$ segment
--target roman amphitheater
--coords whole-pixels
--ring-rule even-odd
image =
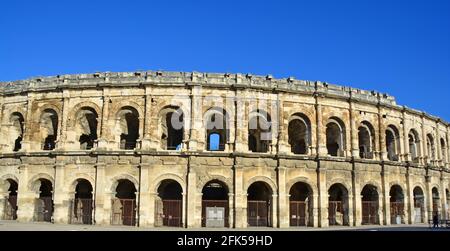
[[[0,83],[1,126],[0,141],[0,217],[5,220],[26,222],[38,221],[71,224],[122,225],[145,227],[218,227],[228,228],[273,227],[280,228],[407,224],[426,223],[437,213],[441,219],[449,219],[450,181],[449,156],[450,124],[434,116],[397,104],[394,98],[386,94],[318,82],[297,80],[293,78],[276,79],[271,76],[253,76],[249,74],[224,74],[148,71],[123,73],[102,73],[54,76]]]

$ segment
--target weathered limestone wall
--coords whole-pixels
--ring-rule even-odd
[[[298,182],[306,183],[312,194],[312,226],[317,227],[329,227],[329,192],[332,185],[339,184],[345,188],[349,224],[355,226],[362,225],[362,190],[367,185],[375,186],[378,196],[378,216],[381,224],[391,225],[390,190],[394,185],[400,186],[404,196],[405,212],[405,223],[414,223],[414,189],[419,186],[425,197],[425,218],[429,219],[433,210],[433,187],[439,192],[439,213],[448,218],[448,192],[450,188],[450,125],[440,119],[418,111],[396,105],[394,98],[383,94],[332,85],[327,83],[246,75],[156,72],[138,72],[134,73],[105,73],[70,75],[0,84],[0,218],[4,213],[11,180],[18,182],[18,221],[35,221],[35,202],[39,195],[40,179],[50,180],[53,190],[54,222],[70,223],[70,202],[75,198],[75,189],[80,178],[91,183],[95,207],[93,214],[95,224],[110,225],[113,200],[119,180],[130,180],[136,187],[137,225],[156,227],[156,208],[159,186],[166,180],[175,180],[182,187],[182,227],[200,227],[202,223],[202,190],[209,181],[217,180],[225,184],[228,194],[230,227],[247,228],[248,189],[254,182],[263,181],[271,190],[271,226],[285,228],[290,226],[290,189]],[[165,131],[163,124],[165,111],[175,107],[183,112],[183,137],[181,150],[166,150],[162,147],[161,138]],[[271,139],[266,153],[249,152],[249,125],[251,118],[263,112],[267,113],[271,123]],[[226,119],[227,136],[224,142],[224,151],[208,151],[207,120],[214,109],[223,109]],[[82,129],[79,119],[80,110],[88,107],[97,114],[96,140],[92,149],[86,150],[80,149],[80,137]],[[306,118],[308,125],[306,154],[294,154],[291,150],[289,123],[296,117]],[[124,108],[137,111],[137,140],[135,149],[120,149],[124,124],[120,117]],[[339,157],[328,154],[327,125],[337,120],[342,128],[342,143]],[[371,141],[372,158],[360,158],[359,127],[364,123],[370,124],[373,130]],[[49,109],[57,113],[57,120],[49,127],[57,129],[55,150],[41,150],[49,131],[42,115]],[[389,160],[386,132],[392,128],[395,132],[394,151],[399,160]],[[412,129],[417,135],[416,159],[412,157],[410,139]],[[23,133],[15,120],[14,113],[23,116]],[[17,136],[22,135],[21,150],[14,151]]]

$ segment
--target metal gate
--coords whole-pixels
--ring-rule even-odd
[[[423,201],[419,200],[415,200],[414,203],[415,221],[413,222],[418,223],[424,223],[424,219],[425,215],[424,216],[425,209]]]
[[[334,226],[338,226],[336,225],[342,226],[345,224],[344,219],[345,215],[343,203],[342,201],[329,201],[328,212],[329,225]]]
[[[266,227],[271,225],[270,219],[269,214],[270,216],[270,204],[266,201],[248,201],[247,216],[248,225],[254,227],[258,227],[262,226]]]
[[[53,201],[52,197],[42,197],[38,199],[36,199],[35,221],[42,222],[50,222],[52,221],[53,211]]]
[[[4,214],[3,219],[6,220],[16,220],[17,218],[17,196],[9,196],[5,201],[4,210]]]
[[[220,227],[229,227],[229,204],[227,200],[202,200],[202,227],[209,227],[213,226]],[[207,208],[220,208],[224,209],[224,214],[222,219],[223,223],[219,223],[220,219],[216,218],[219,216],[214,216],[208,215],[207,210]]]
[[[306,213],[307,209],[307,203],[303,201],[290,201],[290,226],[298,227],[301,226],[307,226],[308,220],[307,218],[308,214]]]
[[[363,201],[362,204],[362,224],[370,225],[374,225],[379,224],[378,218],[378,202],[376,201]]]
[[[391,220],[391,224],[403,224],[404,212],[404,203],[402,202],[390,202],[390,210]]]
[[[116,198],[112,200],[112,215],[111,224],[114,225],[120,225],[135,226],[136,224],[136,200],[134,199],[120,199]]]
[[[93,214],[93,206],[94,204],[92,199],[80,199],[78,198],[71,201],[70,222],[72,224],[92,224]]]
[[[157,207],[162,207],[162,210],[161,208],[157,208],[157,213],[158,212],[163,212],[157,216],[160,217],[160,221],[161,221],[163,226],[176,227],[182,227],[182,200],[162,200],[162,204],[157,204]]]

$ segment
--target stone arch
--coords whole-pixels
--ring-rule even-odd
[[[97,114],[99,118],[103,115],[102,114],[100,107],[95,103],[91,101],[82,101],[75,105],[71,110],[68,115],[68,119],[67,126],[68,128],[72,128],[75,126],[76,120],[76,116],[80,111],[81,109],[86,108],[90,108],[94,110]],[[99,123],[101,120],[102,119],[99,119]]]
[[[53,104],[45,103],[42,107],[41,106],[35,114],[35,118],[38,122],[43,112],[48,109],[54,110],[57,113],[59,121],[60,123],[62,120],[62,119],[60,115],[62,114],[61,108],[60,107]]]
[[[201,193],[202,190],[205,185],[214,180],[220,181],[221,182],[225,185],[226,185],[229,191],[230,192],[231,192],[233,188],[233,184],[232,180],[229,179],[222,175],[209,175],[207,179],[203,179],[198,183],[197,184],[197,189],[198,193]]]
[[[399,156],[401,152],[400,139],[400,134],[398,129],[399,128],[392,124],[390,124],[386,127],[385,134],[385,141],[387,154],[387,158],[392,161],[399,161]]]
[[[369,159],[373,159],[374,155],[373,152],[375,151],[376,147],[375,130],[373,126],[369,121],[365,120],[363,120],[360,124],[358,128],[358,134],[359,154],[360,158]]]
[[[268,152],[273,138],[273,132],[271,115],[267,111],[260,109],[253,109],[248,115],[248,150],[252,152]]]
[[[116,189],[118,185],[120,180],[128,180],[133,183],[136,189],[137,190],[138,190],[139,184],[138,180],[131,175],[129,174],[122,174],[114,176],[114,178],[110,179],[110,193],[111,191],[114,195],[116,193]]]
[[[339,225],[346,226],[350,225],[350,221],[349,217],[350,213],[350,202],[351,204],[350,196],[351,190],[346,186],[345,182],[333,182],[327,187],[328,209],[328,219],[329,225]]]
[[[370,180],[366,182],[362,185],[361,184],[361,189],[360,193],[361,193],[364,187],[368,185],[373,186],[375,187],[377,191],[379,196],[381,196],[382,186],[377,182],[373,180]]]
[[[183,147],[183,143],[186,139],[187,135],[186,134],[188,126],[188,119],[187,115],[181,106],[168,105],[163,107],[158,111],[158,115],[157,119],[158,123],[158,137],[160,141],[160,148],[167,150],[181,150]]]
[[[149,192],[152,193],[158,194],[158,189],[163,181],[166,180],[173,180],[179,183],[182,189],[183,194],[185,195],[186,193],[186,183],[183,178],[175,174],[171,173],[167,173],[162,175],[161,175],[154,179],[151,184],[154,184],[148,189],[150,189]]]
[[[335,117],[331,117],[327,121],[326,126],[326,130],[325,134],[326,136],[326,144],[327,150],[329,155],[334,156],[344,157],[346,149],[346,128],[345,124],[341,118]]]
[[[406,197],[405,193],[406,195],[405,191],[407,191],[406,188],[406,186],[397,181],[393,181],[389,183],[389,189],[393,187],[394,186],[399,186],[403,192],[405,197]]]
[[[123,108],[128,107],[134,108],[137,111],[139,118],[143,118],[144,116],[143,108],[136,102],[131,100],[127,100],[125,101],[120,101],[114,105],[114,109],[112,113],[111,113],[114,117],[114,119],[117,119],[119,115],[119,114]],[[101,114],[98,115],[101,116]]]
[[[207,145],[207,150],[221,151],[225,150],[225,144],[229,141],[230,121],[229,114],[225,108],[221,107],[214,106],[207,109],[203,116],[203,122],[205,130],[205,134]],[[213,150],[211,143],[213,143],[212,135],[218,136],[217,146]]]
[[[270,188],[272,190],[272,194],[275,195],[277,192],[277,188],[276,184],[270,177],[264,176],[257,176],[253,177],[248,180],[247,180],[244,191],[246,194],[250,186],[254,183],[259,181],[262,182],[266,183]]]
[[[312,144],[312,131],[311,122],[308,116],[303,113],[293,113],[289,118],[288,127],[287,132],[288,130],[288,141],[291,146],[291,152],[295,154],[308,154],[310,145]]]
[[[414,161],[416,162],[418,157],[421,156],[420,143],[421,145],[421,138],[418,132],[415,128],[411,128],[408,133],[409,155],[410,154],[412,161]]]
[[[435,160],[436,158],[436,145],[435,136],[431,133],[427,133],[426,136],[426,140],[427,140],[426,144],[427,156],[429,160]]]
[[[27,187],[31,191],[37,192],[38,188],[39,190],[38,181],[41,179],[47,179],[51,184],[54,190],[54,180],[52,176],[48,174],[44,173],[40,173],[35,175],[30,179],[29,179]]]
[[[17,183],[19,183],[19,180],[16,175],[10,174],[6,174],[0,177],[0,181],[5,180],[11,179],[12,180],[16,182]]]
[[[77,186],[79,180],[84,179],[90,182],[93,188],[95,187],[95,181],[90,175],[82,173],[78,174],[77,174],[75,178],[72,179],[72,180],[67,187],[67,188],[69,192],[73,192],[76,190],[76,186]]]
[[[329,191],[331,187],[337,184],[341,185],[346,189],[347,193],[348,196],[352,196],[352,188],[351,184],[344,179],[342,178],[334,178],[328,183],[327,184],[327,191]]]
[[[307,184],[312,190],[313,196],[318,195],[318,190],[316,185],[312,183],[311,183],[309,178],[302,176],[298,176],[300,177],[295,177],[286,182],[286,191],[288,191],[289,193],[290,190],[296,183],[301,182]]]

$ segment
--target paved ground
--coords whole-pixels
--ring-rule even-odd
[[[225,231],[229,229],[208,229],[204,228],[194,229],[168,228],[139,228],[135,227],[113,226],[68,225],[64,224],[38,223],[21,223],[13,221],[0,221],[0,231],[175,231]],[[450,231],[450,229],[430,229],[427,224],[419,224],[417,225],[389,226],[390,227],[382,226],[345,227],[332,227],[324,229],[314,228],[294,228],[284,229],[262,228],[236,229],[230,229],[233,231],[248,231],[246,230],[255,231]]]

